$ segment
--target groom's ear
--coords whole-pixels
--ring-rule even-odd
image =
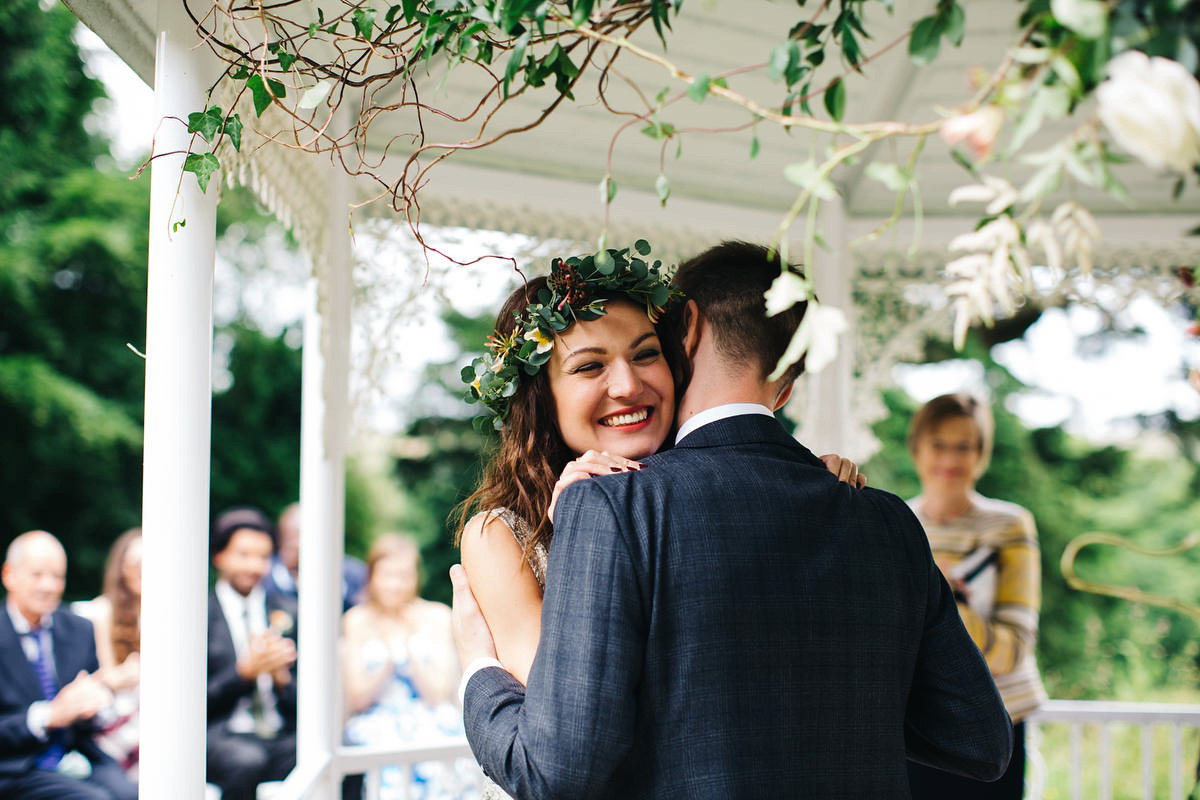
[[[682,343],[684,354],[690,361],[694,356],[698,348],[703,320],[695,300],[688,300],[683,308]]]
[[[776,399],[773,410],[777,411],[785,405],[792,394],[795,385],[794,381],[780,392]]]

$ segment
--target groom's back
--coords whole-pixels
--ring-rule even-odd
[[[979,691],[986,707],[994,688],[952,605],[942,608],[942,588],[921,528],[902,501],[892,495],[841,484],[808,451],[792,442],[769,417],[741,417],[707,425],[633,477],[600,480],[614,507],[627,509],[633,561],[640,565],[639,590],[647,620],[647,639],[638,691],[634,743],[606,793],[613,797],[907,797],[905,720],[933,713],[927,724],[952,731],[967,720],[940,708],[908,710],[916,676],[918,700],[944,675],[928,669],[929,659],[966,659],[963,683],[946,687],[953,692]],[[951,652],[930,653],[931,645]]]

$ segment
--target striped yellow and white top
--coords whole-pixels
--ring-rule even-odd
[[[1047,698],[1036,665],[1035,652],[1041,596],[1041,564],[1036,528],[1031,513],[1019,505],[971,493],[972,509],[948,524],[933,524],[920,513],[921,496],[908,501],[927,532],[934,558],[949,575],[965,580],[966,590],[958,605],[965,627],[985,657],[1008,712],[1016,724],[1033,711]]]

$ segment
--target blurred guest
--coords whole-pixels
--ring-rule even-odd
[[[219,515],[213,525],[209,547],[218,577],[210,598],[208,622],[207,755],[208,782],[220,787],[223,800],[254,800],[259,783],[284,779],[295,766],[296,685],[295,680],[295,605],[282,596],[268,596],[261,584],[274,552],[275,535],[272,523],[259,509],[238,506]]]
[[[1019,505],[982,496],[974,490],[990,459],[993,437],[993,419],[989,407],[966,394],[948,394],[933,399],[918,410],[910,426],[908,441],[923,492],[908,502],[927,532],[933,555],[956,596],[959,611],[966,628],[984,655],[1014,725],[1014,750],[1007,772],[995,783],[979,783],[909,761],[910,786],[914,800],[929,798],[1019,798],[1023,796],[1025,763],[1024,719],[1046,699],[1035,659],[1041,591],[1040,551],[1033,516]]]
[[[98,747],[95,737],[99,729],[97,720],[112,704],[112,692],[100,678],[92,623],[60,606],[65,585],[66,553],[56,538],[45,531],[31,531],[17,536],[8,547],[0,576],[7,593],[4,614],[0,614],[0,797],[21,800],[39,798],[59,800],[137,800],[137,789],[118,764]]]
[[[123,533],[112,545],[106,563],[102,594],[89,603],[89,615],[94,625],[98,661],[106,682],[114,692],[113,718],[105,727],[97,743],[108,753],[136,780],[139,749],[138,700],[138,687],[140,676],[140,606],[142,543],[141,528],[134,528]]]
[[[295,600],[298,596],[297,582],[299,566],[300,532],[300,507],[298,503],[292,503],[284,508],[277,521],[278,546],[269,571],[263,582],[264,587],[268,593],[284,595]],[[343,558],[342,606],[346,610],[361,601],[366,579],[366,566],[362,561],[346,554]]]
[[[344,733],[348,744],[388,745],[418,743],[443,737],[464,735],[462,716],[455,699],[460,670],[451,630],[450,609],[446,605],[419,598],[420,572],[419,549],[411,538],[393,534],[380,537],[368,551],[366,601],[346,612],[343,618],[343,669],[350,717]],[[415,765],[410,776],[414,795],[404,795],[405,777],[398,766],[383,769],[383,800],[407,796],[419,798],[452,798],[473,796],[480,773],[472,760],[466,759],[455,765],[433,762]]]

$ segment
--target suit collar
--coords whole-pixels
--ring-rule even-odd
[[[722,419],[747,414],[755,414],[769,417],[773,417],[772,411],[764,405],[753,403],[730,403],[712,407],[699,412],[692,416],[680,426],[675,438],[676,443],[703,426]]]
[[[42,699],[42,689],[32,664],[27,657],[18,632],[14,626],[12,617],[6,613],[0,616],[0,661],[4,661],[4,670],[23,687],[24,694],[31,699]],[[57,660],[59,643],[55,642],[55,655]]]
[[[759,414],[744,414],[718,420],[702,426],[687,436],[676,445],[675,449],[692,449],[762,443],[773,444],[797,450],[802,458],[816,466],[823,467],[823,463],[793,437],[787,433],[775,418]]]

